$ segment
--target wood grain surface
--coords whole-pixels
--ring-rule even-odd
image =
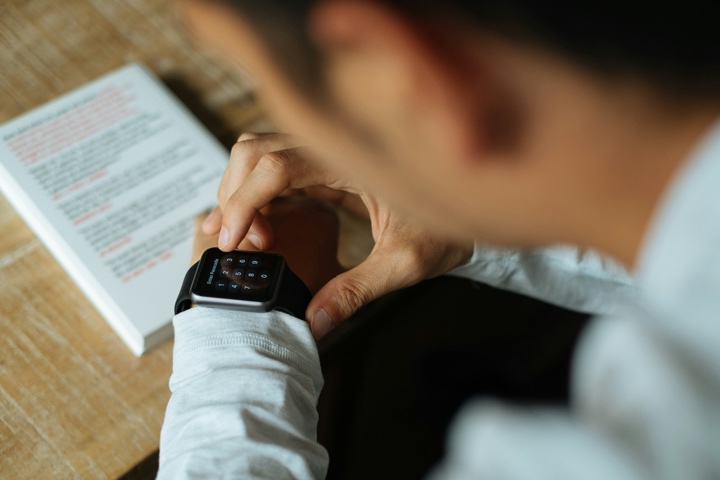
[[[45,478],[117,478],[157,451],[160,429],[169,393],[167,384],[171,369],[172,341],[136,359],[28,228],[4,198],[0,196],[0,478],[36,479]],[[224,144],[231,145],[241,132],[271,129],[254,97],[251,82],[188,42],[168,0],[1,0],[0,5],[0,124],[128,62],[141,61],[161,77]],[[342,263],[355,264],[366,254],[372,243],[365,224],[343,214]]]

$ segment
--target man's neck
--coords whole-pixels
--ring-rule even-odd
[[[618,143],[618,154],[612,166],[613,171],[612,188],[605,188],[604,198],[595,198],[593,204],[588,206],[595,214],[585,217],[585,225],[581,235],[585,237],[581,243],[601,250],[613,256],[630,268],[635,267],[649,227],[665,193],[684,164],[689,161],[694,149],[720,114],[716,109],[704,109],[691,112],[678,112],[677,117],[664,120],[655,120],[634,130],[624,141]]]

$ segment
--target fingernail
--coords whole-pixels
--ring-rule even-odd
[[[318,309],[313,316],[311,326],[313,336],[317,339],[324,337],[327,333],[333,329],[333,326],[330,318],[327,314],[324,309]]]
[[[249,234],[247,237],[250,242],[259,250],[263,250],[263,243],[261,239],[257,235],[253,234]]]
[[[227,229],[223,226],[221,229],[218,239],[218,244],[220,248],[224,248],[228,245],[229,241],[229,233]]]

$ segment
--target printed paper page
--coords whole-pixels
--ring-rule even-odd
[[[165,88],[137,64],[124,68],[0,127],[0,161],[5,168],[0,184],[8,197],[71,275],[117,330],[135,327],[142,338],[169,324],[175,299],[188,266],[193,220],[198,213],[215,204],[217,188],[228,154]],[[119,331],[127,340],[128,332]]]

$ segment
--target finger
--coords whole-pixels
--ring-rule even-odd
[[[266,216],[262,212],[258,212],[255,216],[251,225],[245,238],[255,246],[257,250],[263,251],[272,248],[275,242],[274,232],[270,223]]]
[[[253,221],[259,210],[268,204],[282,192],[290,186],[290,179],[292,175],[292,165],[297,162],[288,162],[287,153],[279,152],[267,154],[246,179],[242,186],[233,193],[226,202],[222,217],[222,224],[218,241],[218,247],[225,251],[230,251],[245,237]],[[261,235],[265,232],[259,228],[254,234]],[[264,242],[270,242],[270,238],[260,238]]]
[[[303,143],[299,138],[291,134],[286,133],[268,132],[264,133],[244,132],[238,138],[236,142],[241,142],[251,140],[262,139],[275,142],[281,142],[279,148],[280,149],[295,148],[293,147],[299,146]]]
[[[356,267],[336,277],[321,288],[311,301],[307,310],[307,319],[310,325],[313,335],[317,339],[321,338],[337,325],[354,314],[358,309],[385,294],[418,283],[423,277],[413,265],[414,260],[404,259],[404,255],[393,254],[377,251]]]
[[[230,196],[245,180],[255,167],[262,157],[271,152],[287,150],[301,145],[300,140],[289,134],[251,134],[247,133],[240,136],[238,140],[231,150],[230,159],[222,178],[218,191],[219,206],[223,207]]]
[[[217,207],[205,210],[197,215],[194,220],[194,229],[196,233],[200,230],[204,223],[214,212]]]
[[[274,241],[274,234],[271,226],[269,222],[263,214],[259,212],[253,220],[246,237],[258,250],[262,250],[272,248]],[[205,217],[203,213],[203,220],[199,225],[196,218],[196,229],[201,229],[204,234],[217,237],[222,224],[222,212],[218,205]]]
[[[220,229],[222,220],[222,212],[219,206],[216,206],[204,220],[201,226],[202,230],[207,234],[213,234],[217,235]]]
[[[193,241],[191,260],[191,265],[197,262],[200,258],[203,252],[209,248],[213,247],[217,242],[216,235],[206,233],[201,226],[208,215],[207,211],[198,215],[195,219],[194,225],[195,235]]]

